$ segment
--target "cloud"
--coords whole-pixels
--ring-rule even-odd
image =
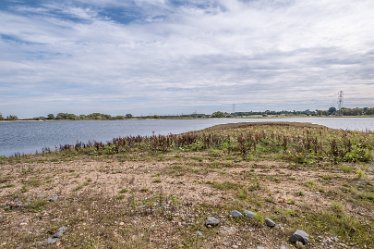
[[[235,103],[249,109],[253,106],[260,108],[272,105],[280,109],[287,108],[293,103],[298,107],[315,108],[335,104],[337,92],[341,90],[345,91],[345,97],[355,105],[374,105],[374,89],[372,84],[367,84],[374,79],[374,36],[372,32],[374,4],[371,0],[354,1],[344,0],[301,1],[285,0],[248,1],[230,0],[189,1],[143,0],[124,1],[114,0],[78,1],[69,0],[57,3],[53,1],[7,1],[0,6],[0,23],[7,24],[0,27],[0,110],[4,113],[16,112],[19,116],[40,115],[72,109],[74,113],[101,111],[111,113],[170,112],[174,113],[199,110],[210,111]],[[30,105],[38,108],[27,109]]]

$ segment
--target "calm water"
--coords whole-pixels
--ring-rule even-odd
[[[238,122],[288,121],[317,123],[332,128],[356,130],[370,130],[374,131],[374,118],[289,118],[285,119],[209,119],[187,120],[136,120],[114,121],[63,121],[41,122],[0,122],[0,155],[12,155],[16,153],[33,153],[45,147],[55,148],[61,144],[73,144],[79,141],[85,142],[92,141],[108,141],[115,137],[131,135],[152,135],[152,133],[159,134],[177,133],[202,129],[218,124]]]

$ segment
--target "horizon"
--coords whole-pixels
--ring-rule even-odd
[[[236,111],[327,109],[332,106],[337,107],[338,91],[344,91],[344,107],[359,107],[374,106],[374,17],[374,2],[370,0],[355,2],[348,0],[303,1],[285,0],[209,0],[205,1],[187,0],[134,0],[130,1],[110,0],[99,1],[64,0],[57,3],[51,0],[4,0],[0,4],[0,31],[0,112],[4,115],[16,115],[21,118],[42,116],[51,113],[92,113],[97,112],[115,115],[130,113],[136,116],[157,115],[175,115],[183,113],[212,113],[216,111],[231,112],[232,104],[236,104]]]
[[[286,109],[272,110],[267,109],[265,110],[241,110],[229,111],[217,110],[210,113],[206,112],[204,113],[194,112],[190,113],[160,114],[156,114],[154,113],[135,115],[131,113],[127,113],[115,114],[95,112],[89,113],[71,113],[67,112],[51,113],[41,115],[32,117],[20,117],[16,114],[5,114],[0,112],[0,114],[4,119],[8,116],[16,116],[19,120],[26,119],[24,120],[39,118],[47,118],[48,115],[53,115],[55,119],[58,114],[72,114],[78,117],[81,116],[86,116],[94,114],[108,115],[112,117],[112,118],[116,117],[125,116],[129,114],[133,117],[130,118],[137,118],[157,116],[164,117],[188,116],[199,115],[203,115],[210,116],[215,113],[220,112],[224,114],[228,114],[230,115],[242,113],[260,113],[264,114],[267,112],[284,112],[291,113],[295,112],[296,113],[309,111],[313,113],[318,111],[327,112],[330,108],[334,108],[339,111],[335,106],[330,106],[329,108],[319,109],[303,109],[284,110]],[[352,110],[357,108],[362,109],[367,108],[374,109],[374,107],[367,106],[363,107],[348,107],[342,106],[342,109],[348,109]],[[282,114],[276,114],[279,115],[284,115]]]

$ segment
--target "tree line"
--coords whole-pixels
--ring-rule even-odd
[[[5,117],[3,117],[3,116],[0,112],[0,120],[18,120],[18,117],[15,115],[9,115]]]
[[[218,111],[213,113],[210,117],[216,118],[231,117],[236,117],[259,116],[278,116],[282,115],[291,116],[357,116],[374,115],[374,107],[352,108],[342,108],[338,111],[335,107],[331,107],[326,110],[309,110],[309,109],[302,111],[295,111],[297,110],[289,111],[285,110],[279,111],[270,111],[272,110],[260,111],[238,112],[230,113]]]
[[[273,111],[269,110],[263,111],[236,112],[232,113],[218,111],[211,114],[199,114],[167,115],[160,115],[138,116],[136,118],[161,119],[172,119],[195,118],[234,118],[256,116],[279,116],[283,115],[288,116],[357,116],[374,115],[374,107],[352,108],[348,108],[344,107],[338,110],[334,107],[331,107],[326,110],[313,110],[295,111],[297,110],[289,111],[284,110],[280,111]],[[46,116],[42,116],[31,118],[34,120],[122,120],[135,118],[132,114],[119,115],[113,116],[108,114],[96,113],[78,115],[69,113],[59,113],[57,114],[49,114]],[[0,120],[18,120],[17,115],[9,115],[5,117],[0,113]]]

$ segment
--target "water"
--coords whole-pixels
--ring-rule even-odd
[[[0,155],[8,156],[17,153],[33,153],[47,147],[52,149],[61,144],[74,144],[78,141],[86,142],[91,141],[108,141],[115,137],[133,135],[144,135],[178,133],[206,128],[214,125],[227,123],[242,122],[286,121],[301,122],[309,122],[324,125],[332,128],[354,130],[370,130],[374,131],[374,118],[283,118],[281,119],[207,119],[185,120],[132,120],[110,121],[61,121],[39,122],[0,122]]]

